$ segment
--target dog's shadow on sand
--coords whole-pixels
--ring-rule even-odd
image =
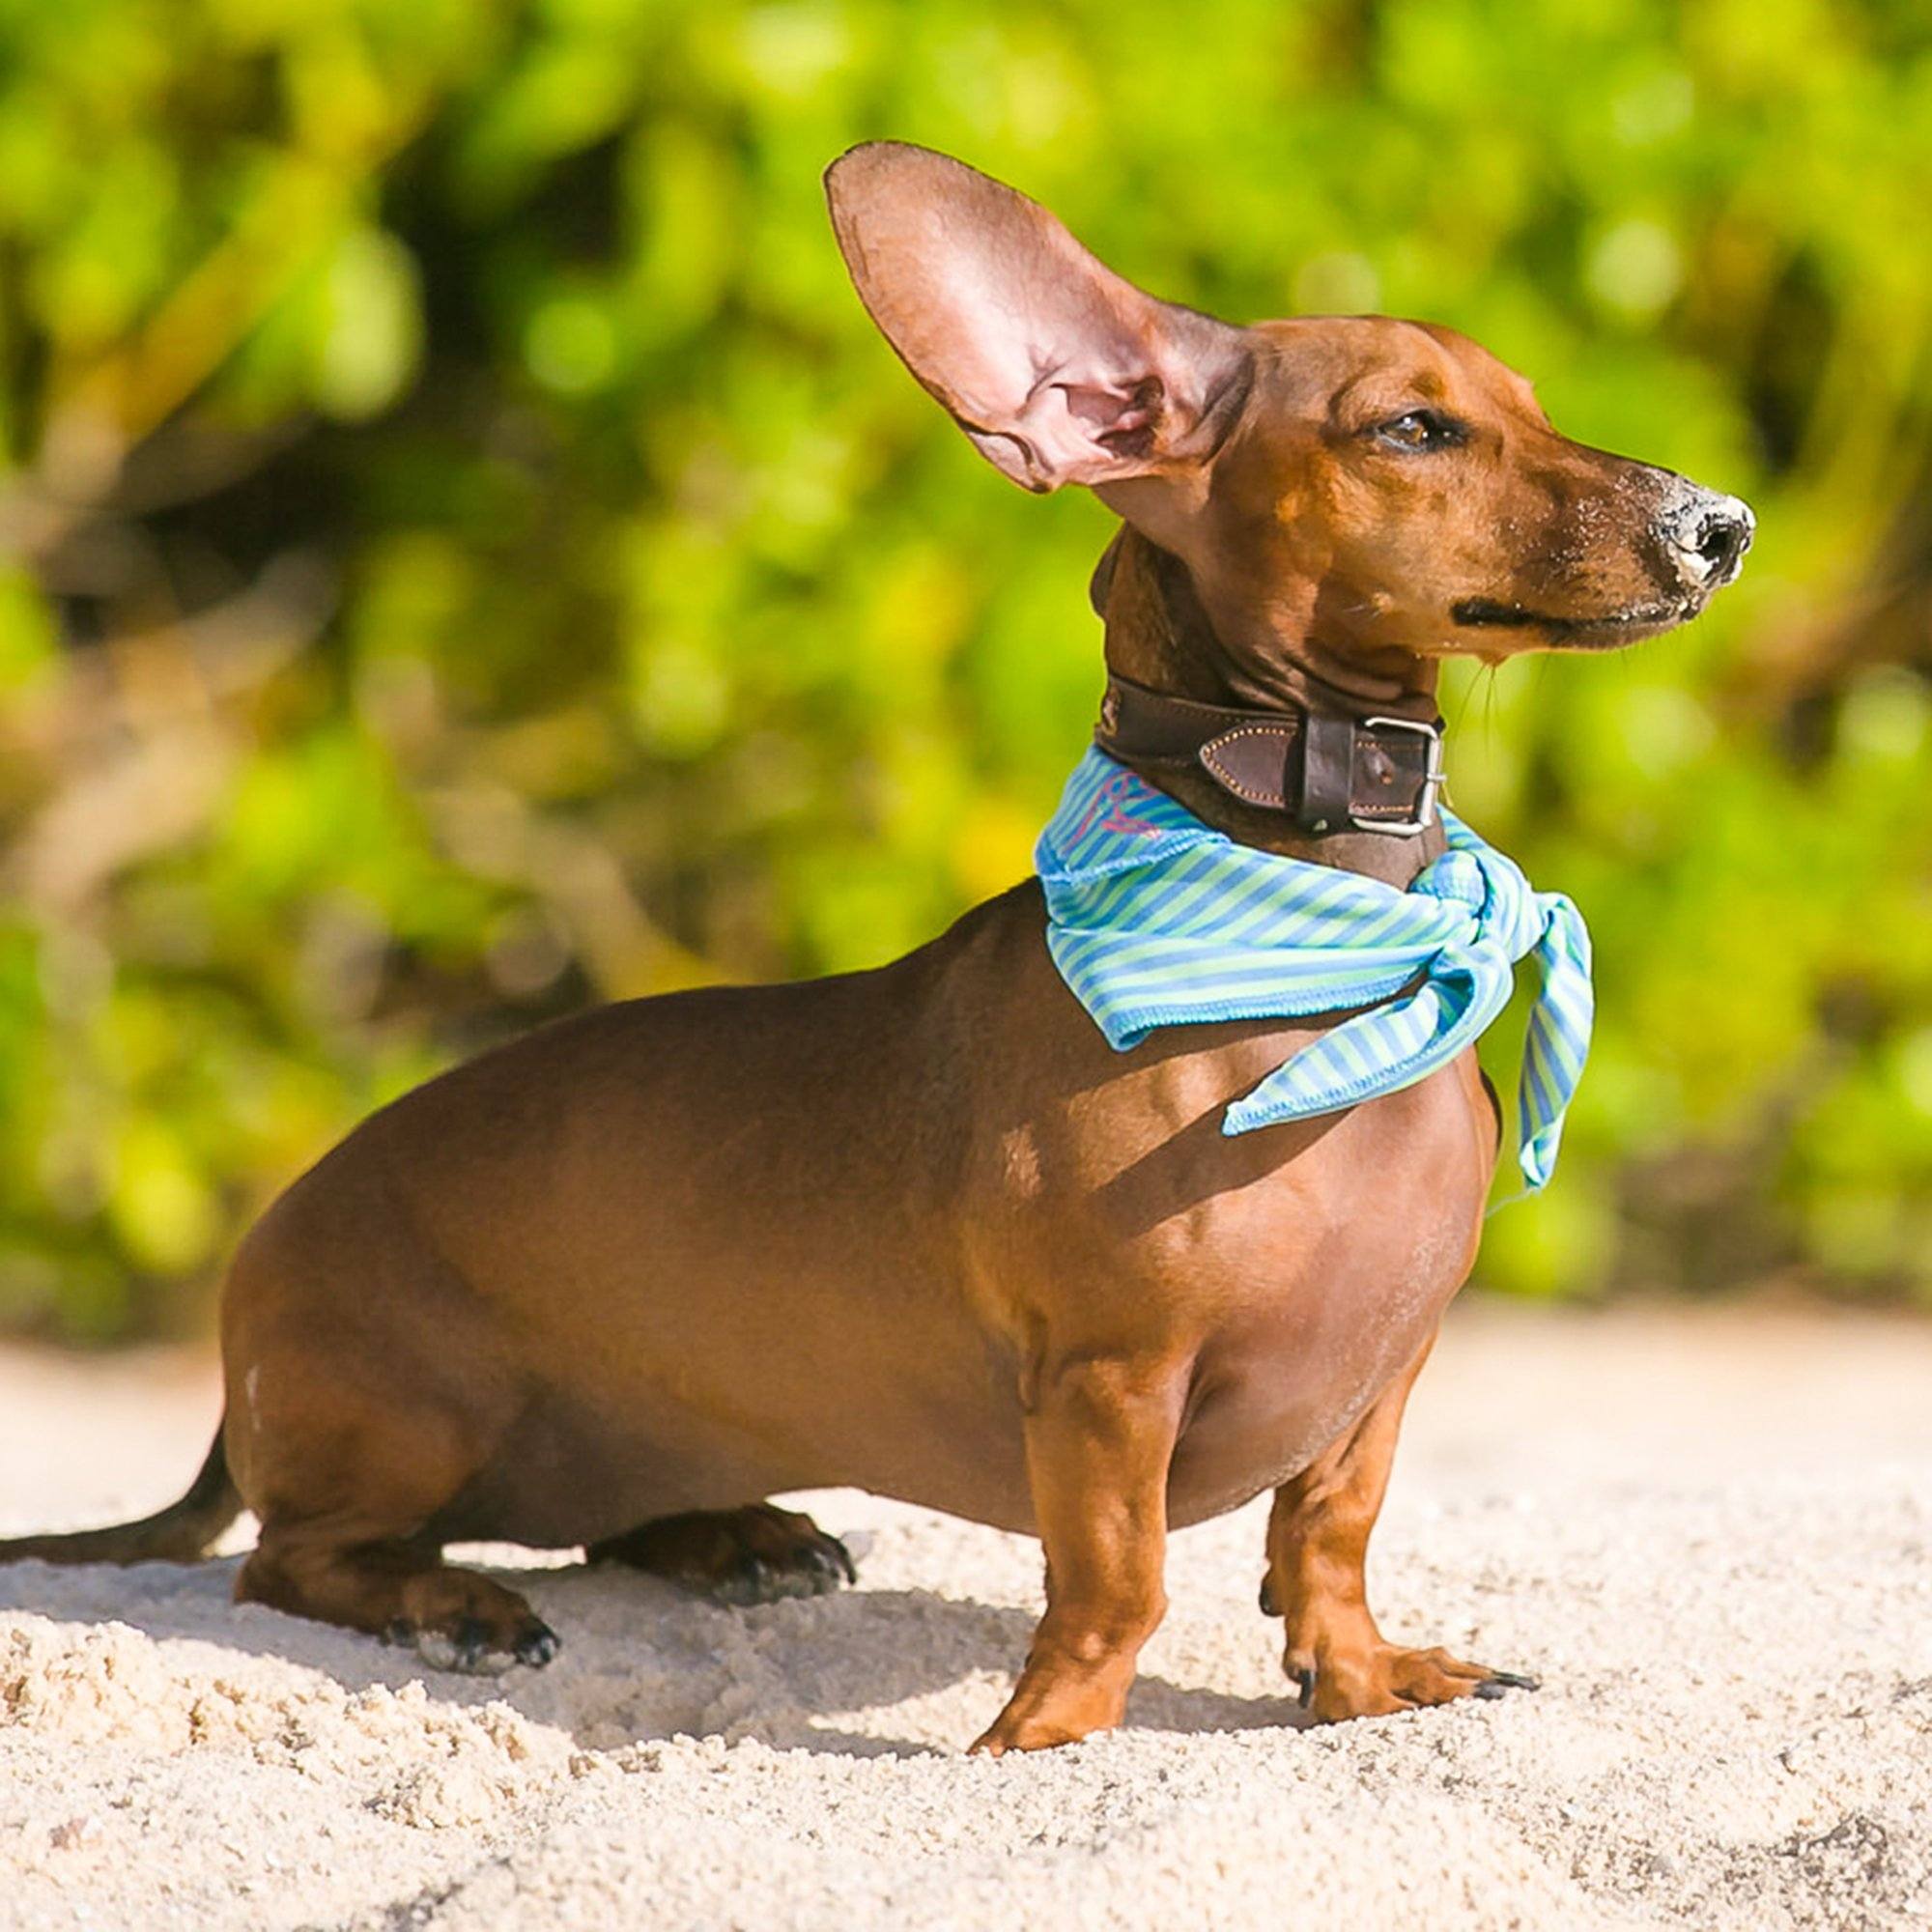
[[[238,1558],[190,1566],[59,1569],[34,1562],[0,1567],[0,1612],[28,1612],[67,1623],[126,1626],[162,1643],[204,1643],[317,1671],[351,1694],[420,1682],[433,1701],[469,1709],[498,1701],[535,1721],[566,1730],[581,1747],[605,1750],[680,1736],[756,1740],[770,1747],[866,1756],[958,1749],[998,1712],[1037,1621],[1031,1611],[904,1589],[865,1587],[746,1609],[725,1607],[634,1572],[580,1566],[492,1573],[525,1593],[563,1637],[563,1654],[547,1668],[476,1678],[430,1670],[412,1650],[232,1601]],[[1143,1674],[1130,1698],[1126,1727],[1183,1734],[1298,1727],[1308,1721],[1290,1698],[1225,1693]],[[172,1661],[198,1673],[212,1667],[189,1651]]]

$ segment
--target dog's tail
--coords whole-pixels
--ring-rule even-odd
[[[0,1564],[32,1560],[60,1564],[104,1563],[126,1565],[151,1561],[196,1562],[207,1556],[213,1544],[241,1514],[243,1504],[227,1466],[222,1433],[219,1429],[199,1473],[183,1497],[156,1514],[134,1521],[98,1529],[0,1540]]]

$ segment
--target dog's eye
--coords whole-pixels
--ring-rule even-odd
[[[1427,410],[1409,412],[1376,426],[1373,433],[1380,440],[1406,450],[1425,451],[1450,446],[1464,440],[1461,424]]]

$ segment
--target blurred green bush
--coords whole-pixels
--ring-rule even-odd
[[[1100,655],[1083,586],[1109,519],[1081,495],[1033,501],[987,470],[891,359],[849,294],[820,210],[819,169],[852,140],[889,133],[951,149],[1027,187],[1146,285],[1234,317],[1374,307],[1453,322],[1532,375],[1561,427],[1750,497],[1762,532],[1745,581],[1693,629],[1617,660],[1530,661],[1452,688],[1457,806],[1588,911],[1600,945],[1602,1027],[1556,1187],[1492,1222],[1483,1278],[1538,1294],[1786,1280],[1843,1293],[1932,1295],[1932,397],[1925,211],[1932,186],[1932,56],[1924,9],[1906,0],[554,0],[526,7],[474,0],[0,0],[0,1322],[91,1336],[194,1325],[238,1224],[362,1112],[463,1050],[594,998],[880,961],[1016,877],[1092,718]]]

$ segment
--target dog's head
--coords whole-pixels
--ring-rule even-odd
[[[998,469],[1035,492],[1084,483],[1155,545],[1179,558],[1242,684],[1264,692],[1284,642],[1319,638],[1325,654],[1369,665],[1384,653],[1500,655],[1532,648],[1605,648],[1659,633],[1693,615],[1737,574],[1754,527],[1748,507],[1670,472],[1576,443],[1553,430],[1523,378],[1451,329],[1378,317],[1306,318],[1241,327],[1151,298],[1105,268],[1040,206],[957,161],[916,147],[877,142],[850,151],[827,171],[833,223],[862,301],[900,357]]]

